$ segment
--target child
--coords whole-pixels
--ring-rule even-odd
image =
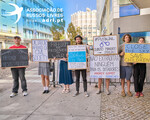
[[[146,74],[146,63],[134,63],[134,67],[133,65],[134,69],[133,72],[134,82],[135,92],[136,92],[135,96],[136,98],[141,97],[145,96],[144,95],[142,92],[143,90],[143,86]],[[139,44],[145,43],[145,38],[141,37],[140,37],[138,41]]]

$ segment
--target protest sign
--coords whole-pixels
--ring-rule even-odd
[[[1,67],[9,67],[13,68],[18,67],[24,67],[28,66],[28,49],[2,49],[1,52]]]
[[[124,60],[125,62],[136,63],[150,63],[150,43],[141,44],[135,43],[136,44],[130,43],[132,44],[125,44],[125,55]]]
[[[48,57],[49,59],[58,58],[58,59],[61,58],[66,58],[67,50],[67,45],[70,45],[70,41],[49,41],[48,44]]]
[[[32,55],[33,59],[32,57],[32,61],[37,62],[48,62],[48,45],[47,44],[48,40],[44,39],[32,39],[31,43]]]
[[[120,78],[120,60],[119,55],[115,55],[101,56],[95,56],[91,55],[90,58],[90,77],[93,78]]]
[[[110,36],[95,36],[93,41],[94,45],[94,50],[93,48],[94,55],[107,55],[114,54],[118,54],[118,45],[117,36],[116,35],[112,35]]]
[[[68,48],[68,69],[71,70],[86,69],[87,69],[86,54],[86,45],[69,45]]]

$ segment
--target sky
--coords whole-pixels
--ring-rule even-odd
[[[90,8],[92,10],[96,10],[96,0],[52,0],[52,1],[54,5],[54,7],[59,7],[63,8],[64,12],[64,19],[66,23],[65,32],[67,29],[68,25],[71,21],[71,15],[76,12],[79,11],[86,11],[86,8]]]

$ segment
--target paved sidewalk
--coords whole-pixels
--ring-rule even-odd
[[[117,88],[111,86],[110,88],[111,92],[111,95],[106,95],[103,93],[102,92],[101,103],[101,120],[150,120],[150,84],[148,84],[144,86],[144,92],[143,92],[145,96],[143,97],[135,98],[135,96],[131,97],[125,96],[127,97],[123,97],[120,95],[121,91],[121,86],[119,85],[118,84]],[[133,85],[132,84],[131,89],[132,93],[134,93]]]
[[[50,93],[48,94],[42,94],[43,90],[40,76],[37,75],[37,68],[35,68],[30,71],[26,71],[26,79],[27,77],[29,95],[25,97],[23,95],[22,97],[21,89],[19,89],[19,95],[13,98],[9,98],[11,91],[12,84],[12,80],[11,76],[5,79],[0,79],[0,120],[99,120],[100,118],[100,99],[101,95],[95,95],[96,89],[93,85],[89,85],[88,83],[88,89],[90,96],[91,97],[86,98],[83,93],[82,84],[80,85],[81,91],[80,89],[81,93],[76,97],[72,97],[72,96],[75,92],[75,85],[74,83],[71,87],[71,92],[67,94],[62,94],[61,92],[63,88],[62,89],[59,85],[55,88],[51,87],[50,89]]]

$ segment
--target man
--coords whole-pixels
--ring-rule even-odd
[[[80,71],[82,74],[83,81],[83,85],[85,96],[85,97],[89,97],[89,94],[87,92],[87,77],[86,79],[87,74],[86,69],[82,70],[75,70],[76,80],[76,93],[72,96],[76,97],[75,96],[79,95],[79,91],[80,81]],[[83,45],[82,39],[84,39],[79,35],[78,35],[74,38],[76,42],[76,45]],[[87,53],[86,56],[88,55]]]
[[[28,95],[27,91],[27,87],[25,75],[25,69],[27,68],[23,67],[18,67],[14,68],[11,68],[11,70],[14,82],[13,80],[13,87],[12,92],[10,96],[11,98],[16,96],[18,94],[19,84],[19,77],[21,81],[22,93],[23,91],[23,96],[27,96]],[[14,40],[15,45],[11,46],[10,49],[18,49],[25,48],[27,47],[20,44],[21,40],[22,39],[18,36],[16,36],[15,35]]]

